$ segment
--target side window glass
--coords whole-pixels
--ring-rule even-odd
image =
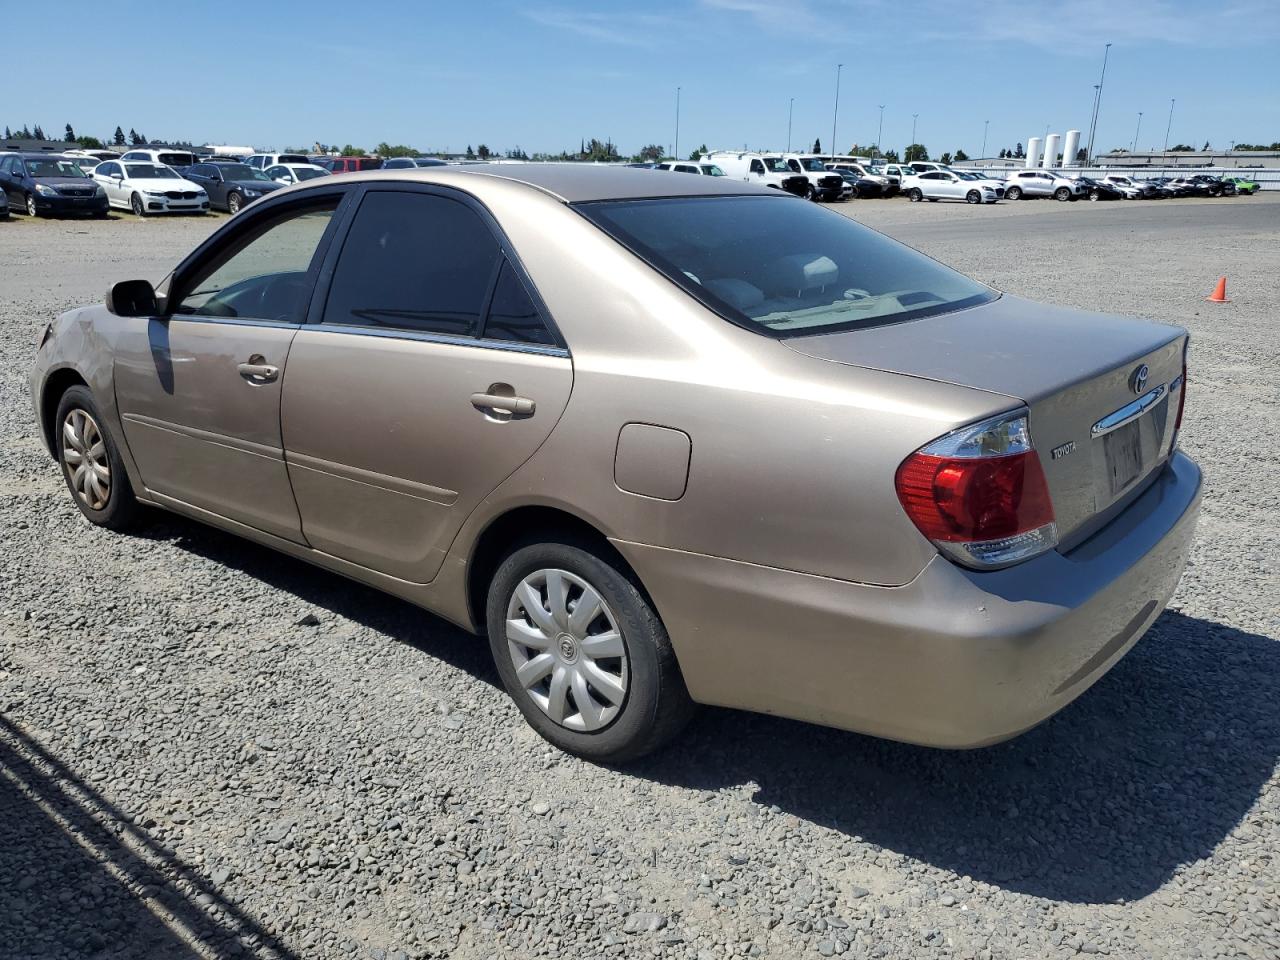
[[[501,255],[497,242],[483,220],[463,203],[440,196],[374,190],[366,195],[353,221],[339,257],[322,319],[326,323],[370,326],[472,337],[478,333],[480,314]]]
[[[508,261],[504,262],[496,285],[483,332],[484,338],[527,343],[554,345],[554,339],[520,279]]]
[[[761,161],[753,159],[750,165],[750,172],[758,174],[764,174],[764,168]]]
[[[225,252],[183,285],[187,291],[174,310],[175,314],[301,323],[308,288],[307,274],[325,231],[339,202],[332,198],[321,205],[290,212],[283,217],[252,228],[229,252]]]
[[[2,157],[0,160],[0,174],[5,174],[9,173],[12,163],[12,157]]]

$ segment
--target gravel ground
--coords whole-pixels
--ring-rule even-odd
[[[99,296],[110,279],[160,276],[213,225],[202,221],[0,222],[0,958],[284,958],[754,956],[1058,958],[1084,954],[1153,958],[1280,957],[1280,609],[1278,504],[1280,195],[1203,202],[959,205],[861,201],[842,210],[1016,294],[1186,324],[1194,336],[1184,444],[1209,475],[1199,542],[1172,607],[1122,663],[1066,712],[1010,744],[962,754],[931,751],[769,718],[707,709],[673,749],[625,772],[596,768],[547,749],[500,690],[484,644],[403,603],[193,523],[163,516],[142,537],[113,536],[82,521],[34,433],[24,376],[36,333],[54,313]],[[1219,274],[1229,275],[1231,305],[1202,302]]]

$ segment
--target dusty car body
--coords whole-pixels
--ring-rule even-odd
[[[1175,589],[1189,550],[1200,499],[1200,470],[1175,446],[1186,382],[1184,329],[1036,304],[992,291],[829,210],[725,177],[662,177],[631,170],[524,164],[515,168],[432,168],[324,178],[267,196],[211,236],[160,285],[116,284],[104,305],[69,311],[46,328],[29,379],[41,433],[89,519],[115,526],[123,496],[184,514],[403,597],[470,630],[487,633],[505,683],[529,721],[554,744],[598,760],[626,760],[674,735],[692,702],[746,708],[938,747],[974,747],[1011,737],[1060,710],[1106,672],[1147,631]],[[472,283],[487,290],[478,305],[416,306],[425,289]],[[211,286],[262,243],[274,272]],[[421,246],[422,288],[403,267]],[[774,240],[776,259],[739,252],[760,250],[759,233]]]

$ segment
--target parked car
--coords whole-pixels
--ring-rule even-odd
[[[891,188],[886,188],[879,181],[864,177],[853,171],[839,169],[835,171],[845,180],[848,187],[846,199],[878,198],[886,195]]]
[[[330,176],[330,172],[322,167],[308,163],[295,163],[291,164],[280,164],[269,167],[263,171],[269,179],[287,185],[305,181],[319,177]]]
[[[85,174],[75,160],[56,154],[9,153],[0,157],[0,186],[8,198],[8,205],[25,211],[29,217],[74,214],[87,214],[99,217],[107,217],[108,207],[106,193]]]
[[[1235,184],[1231,181],[1218,176],[1206,174],[1198,174],[1189,178],[1194,182],[1204,184],[1208,189],[1210,196],[1233,196],[1236,192]]]
[[[701,155],[699,162],[711,162],[718,166],[732,179],[781,190],[799,196],[807,195],[809,188],[808,177],[794,173],[781,157],[748,152],[717,151]]]
[[[0,190],[0,220],[7,220],[10,215],[10,209],[8,201],[7,194],[4,190]]]
[[[1260,183],[1245,177],[1233,176],[1224,179],[1234,184],[1237,194],[1246,195],[1251,195],[1257,192],[1260,188]]]
[[[1206,197],[1211,195],[1210,185],[1187,175],[1186,177],[1174,177],[1170,182],[1170,186],[1176,190],[1182,196]]]
[[[166,165],[180,171],[193,165],[199,161],[195,154],[188,151],[172,149],[158,149],[148,148],[130,150],[123,154],[119,159],[126,161],[142,161]]]
[[[185,177],[207,192],[211,208],[224,210],[234,215],[247,205],[267,194],[282,188],[284,184],[271,180],[263,171],[238,163],[202,163],[194,166],[185,172]]]
[[[38,431],[62,470],[71,499],[91,523],[119,531],[144,520],[141,503],[177,512],[398,595],[488,638],[501,680],[530,724],[553,745],[596,761],[625,762],[676,736],[696,701],[760,711],[932,746],[973,747],[1013,737],[1070,704],[1118,661],[1162,612],[1188,559],[1200,498],[1200,470],[1177,446],[1186,381],[1186,330],[1005,296],[843,216],[727,177],[666,177],[615,167],[527,165],[468,176],[452,171],[315,180],[247,207],[179,263],[157,294],[145,279],[116,282],[102,305],[73,310],[48,324],[29,372]]]
[[[1086,191],[1083,185],[1057,172],[1045,169],[1013,170],[1006,182],[1005,197],[1009,200],[1016,200],[1024,198],[1051,197],[1060,201],[1072,201],[1085,196]]]
[[[1195,192],[1192,188],[1175,183],[1175,178],[1169,177],[1146,178],[1145,182],[1153,185],[1157,190],[1159,197],[1164,198],[1187,196]]]
[[[1125,199],[1124,194],[1118,186],[1109,182],[1082,175],[1073,176],[1084,188],[1087,199],[1091,201],[1116,200]]]
[[[655,164],[654,169],[664,171],[688,173],[712,176],[726,176],[724,170],[714,163],[701,161],[665,161]]]
[[[627,167],[641,169],[654,169],[656,166],[656,162],[648,161],[642,162],[631,162],[626,164]]]
[[[972,204],[995,203],[1004,197],[1004,189],[998,185],[972,174],[965,174],[947,170],[932,169],[920,172],[904,181],[904,192],[912,202],[927,200],[934,202],[941,200],[960,200]]]
[[[102,162],[93,172],[93,179],[105,192],[110,206],[131,210],[135,216],[141,217],[154,213],[207,213],[210,206],[210,199],[205,189],[198,184],[181,176],[171,168],[161,164],[119,160]]]
[[[784,154],[783,159],[793,173],[804,176],[808,180],[807,198],[816,201],[830,201],[840,199],[843,191],[844,179],[837,174],[829,170],[818,156],[805,154]]]
[[[1125,199],[1156,199],[1162,195],[1157,186],[1149,181],[1124,175],[1108,174],[1103,176],[1102,182],[1110,184],[1121,192]]]
[[[423,167],[444,166],[448,165],[445,160],[435,157],[395,157],[384,159],[381,169],[409,169]]]
[[[262,170],[277,165],[302,164],[310,164],[310,160],[305,154],[293,153],[267,153],[265,154],[252,154],[242,161],[249,166]]]
[[[886,177],[890,182],[892,187],[896,192],[901,190],[903,178],[915,175],[915,171],[903,164],[893,163],[885,163],[876,168],[878,175]]]
[[[855,174],[859,179],[869,181],[879,186],[879,195],[891,195],[894,191],[894,184],[887,175],[874,173],[864,164],[848,161],[837,161],[827,164],[827,168],[839,173],[847,171]]]
[[[66,150],[63,155],[74,158],[84,158],[89,159],[95,162],[102,162],[106,160],[120,159],[120,153],[112,150],[89,148],[90,149]]]
[[[316,162],[334,174],[379,169],[383,164],[382,159],[371,157],[328,157]]]

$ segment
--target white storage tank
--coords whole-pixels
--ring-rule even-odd
[[[1038,137],[1033,137],[1028,140],[1025,161],[1025,168],[1030,169],[1036,168],[1039,164],[1041,153],[1041,148],[1042,140]]]
[[[1054,168],[1060,165],[1057,158],[1060,149],[1061,139],[1059,134],[1054,133],[1048,136],[1045,144],[1044,159],[1043,167],[1048,168]]]
[[[1076,154],[1078,153],[1081,134],[1080,130],[1067,130],[1065,137],[1065,141],[1063,151],[1064,161],[1064,165],[1071,166],[1076,164]]]

